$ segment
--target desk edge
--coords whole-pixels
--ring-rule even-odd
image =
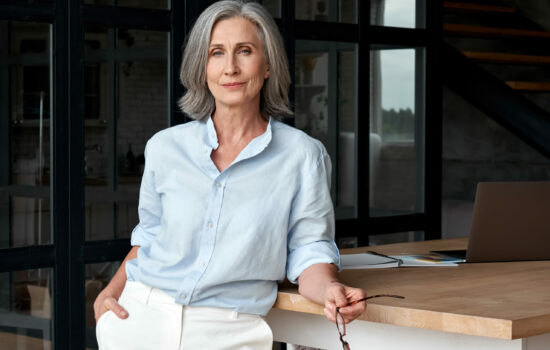
[[[510,340],[550,333],[550,326],[540,327],[533,327],[547,321],[550,325],[550,315],[518,320],[510,320],[442,312],[370,303],[365,313],[357,319],[367,321],[416,328],[436,330],[453,333]],[[297,294],[283,291],[278,293],[278,297],[273,307],[277,309],[297,312],[301,312],[320,315],[324,317],[323,306],[315,303]]]

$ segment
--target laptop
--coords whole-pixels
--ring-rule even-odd
[[[466,262],[497,262],[535,260],[550,260],[550,182],[483,182],[478,184],[474,206],[472,223],[466,258]]]

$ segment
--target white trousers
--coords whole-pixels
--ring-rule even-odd
[[[172,297],[159,289],[147,286],[139,282],[127,281],[124,289],[119,299],[119,303],[128,311],[129,315],[128,319],[119,319],[112,311],[108,311],[101,316],[96,325],[96,336],[100,350],[154,350],[241,349],[272,350],[273,335],[270,328],[262,316],[240,313],[227,309],[208,307],[193,307],[177,304]]]

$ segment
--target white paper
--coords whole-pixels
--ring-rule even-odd
[[[386,257],[364,252],[366,253],[352,254],[345,254],[341,255],[341,263],[342,269],[367,269],[382,268],[405,267],[437,267],[458,266],[458,264],[451,262],[435,262],[422,260],[416,255],[394,255]],[[400,260],[401,264],[396,260]]]

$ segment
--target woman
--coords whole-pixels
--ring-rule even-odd
[[[365,296],[362,290],[346,286],[338,282],[337,271],[339,256],[334,241],[334,215],[329,191],[330,161],[323,144],[300,131],[275,120],[272,116],[290,116],[287,94],[290,81],[283,43],[274,21],[263,7],[257,4],[222,0],[212,5],[200,15],[188,39],[182,63],[181,80],[187,91],[180,101],[180,108],[197,120],[161,131],[150,139],[145,150],[146,161],[140,193],[139,212],[140,221],[132,233],[131,243],[133,247],[110,283],[99,295],[94,304],[100,349],[244,349],[271,349],[272,333],[263,318],[275,302],[278,282],[286,278],[299,285],[299,293],[324,306],[327,318],[334,323],[336,305],[348,323],[365,311],[365,302],[346,307],[348,303]]]

